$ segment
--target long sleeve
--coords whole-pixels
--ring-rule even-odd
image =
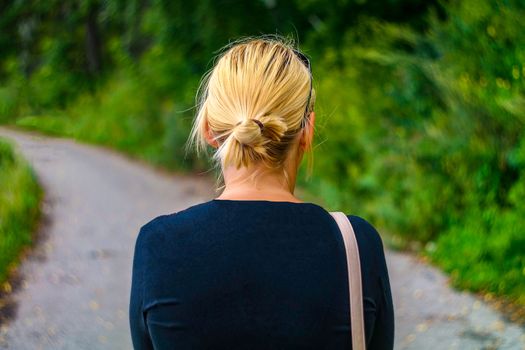
[[[363,284],[364,302],[370,312],[366,314],[365,322],[367,323],[366,331],[367,349],[372,350],[392,350],[394,346],[394,312],[389,279],[383,243],[380,235],[373,225],[365,219],[361,217],[353,215],[349,215],[352,224],[358,241],[361,262],[362,276],[364,277]]]
[[[145,350],[154,349],[145,322],[142,311],[143,307],[144,275],[145,253],[144,247],[145,225],[140,230],[136,241],[133,260],[131,289],[129,309],[129,317],[132,341],[135,350]]]
[[[379,307],[378,307],[375,326],[369,348],[372,349],[387,349],[389,350],[394,348],[394,330],[395,326],[394,315],[394,308],[392,299],[391,290],[388,271],[382,241],[379,240],[378,258],[377,262],[379,285],[381,291]]]
[[[388,275],[381,277],[383,296],[382,303],[378,311],[379,313],[371,343],[371,348],[386,349],[394,349],[394,333],[395,329],[394,318],[394,311],[390,285]]]

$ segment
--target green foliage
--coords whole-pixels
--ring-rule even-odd
[[[96,144],[110,146],[153,163],[173,168],[188,170],[198,168],[201,161],[193,158],[183,159],[184,155],[182,145],[188,136],[192,118],[191,109],[199,77],[188,72],[186,60],[176,51],[157,45],[143,55],[138,64],[130,62],[114,73],[106,83],[93,94],[83,94],[62,110],[56,110],[46,115],[29,115],[16,120],[17,125],[39,130],[52,134],[68,136]]]
[[[313,187],[332,194],[330,204],[363,214],[388,229],[402,246],[415,239],[427,245],[429,256],[452,275],[455,284],[463,288],[506,295],[525,306],[524,250],[525,232],[524,189],[525,95],[523,58],[525,54],[525,10],[521,3],[484,0],[446,5],[447,19],[443,21],[434,16],[430,17],[428,32],[418,33],[407,27],[365,18],[345,37],[345,49],[337,54],[328,50],[318,62],[318,95],[327,97],[318,108],[327,118],[319,133],[321,141],[316,159],[318,173],[323,179]]]
[[[0,139],[0,283],[4,282],[9,272],[10,268],[16,264],[21,250],[32,242],[33,232],[39,216],[39,205],[42,193],[32,170],[24,160],[19,155],[13,152],[12,144]]]
[[[440,235],[436,242],[435,249],[428,249],[429,256],[451,274],[453,283],[458,287],[478,291],[489,292],[499,295],[504,295],[525,306],[525,296],[523,292],[525,285],[525,257],[522,250],[525,245],[525,236],[522,231],[525,224],[525,208],[522,204],[520,210],[502,210],[498,208],[485,208],[471,209],[461,223],[451,227]]]
[[[317,117],[314,178],[307,182],[302,167],[297,183],[322,197],[327,207],[363,215],[387,232],[386,240],[402,248],[418,242],[431,259],[450,273],[456,286],[505,295],[524,305],[525,278],[523,245],[525,212],[525,65],[525,9],[522,1],[474,0],[443,2],[426,15],[427,8],[434,3],[404,0],[384,2],[348,1],[325,2],[318,0],[279,2],[201,1],[194,3],[159,0],[145,3],[138,0],[102,2],[87,0],[63,7],[59,1],[29,2],[32,13],[27,13],[13,1],[0,18],[0,58],[0,121],[14,122],[19,125],[109,146],[169,168],[207,170],[207,160],[184,157],[183,149],[194,114],[194,97],[202,74],[210,67],[216,50],[237,36],[264,33],[293,33],[311,58],[317,95]],[[21,27],[18,35],[12,28]],[[15,36],[16,46],[9,42]],[[17,44],[23,54],[16,53]]]
[[[28,87],[29,83],[20,72],[19,63],[14,59],[9,59],[4,62],[4,69],[9,73],[9,80],[0,85],[0,122],[8,121],[13,119],[17,116],[22,115],[31,111],[29,104]]]

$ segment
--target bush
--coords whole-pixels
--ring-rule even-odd
[[[486,0],[452,3],[446,6],[446,21],[432,15],[428,32],[419,35],[409,28],[364,18],[345,38],[346,48],[338,53],[327,51],[318,61],[320,111],[328,117],[320,129],[320,144],[316,158],[319,180],[312,186],[317,190],[328,190],[331,205],[367,216],[390,232],[403,247],[415,239],[428,247],[427,253],[433,261],[450,272],[455,285],[472,290],[508,296],[525,306],[525,253],[522,248],[525,240],[525,127],[525,95],[523,58],[525,54],[525,9],[521,3]]]
[[[88,142],[109,146],[156,164],[165,166],[169,168],[186,170],[198,168],[202,161],[192,158],[184,159],[183,145],[190,130],[192,118],[191,108],[199,77],[188,72],[184,58],[176,52],[156,45],[143,56],[140,62],[136,64],[129,62],[109,76],[105,83],[95,93],[82,93],[64,109],[52,109],[45,113],[34,114],[18,118],[17,125],[59,135],[69,136]]]

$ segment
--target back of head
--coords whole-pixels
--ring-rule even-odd
[[[281,169],[288,156],[293,141],[306,123],[305,119],[313,109],[315,98],[315,92],[311,86],[312,82],[311,72],[291,40],[276,36],[264,36],[244,38],[226,46],[213,67],[204,77],[199,88],[197,113],[190,137],[190,142],[196,144],[197,153],[206,148],[207,142],[205,136],[207,122],[209,126],[209,133],[218,144],[213,159],[216,163],[223,166],[233,165],[237,168],[262,162],[269,169]]]

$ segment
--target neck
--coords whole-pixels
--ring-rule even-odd
[[[272,171],[266,168],[260,166],[242,167],[236,170],[234,166],[223,168],[223,174],[225,185],[225,189],[217,199],[235,199],[248,200],[252,199],[303,202],[294,196],[296,173],[293,169],[288,169],[289,179],[288,184],[282,171]],[[256,178],[254,182],[251,177],[255,172],[261,172]]]

